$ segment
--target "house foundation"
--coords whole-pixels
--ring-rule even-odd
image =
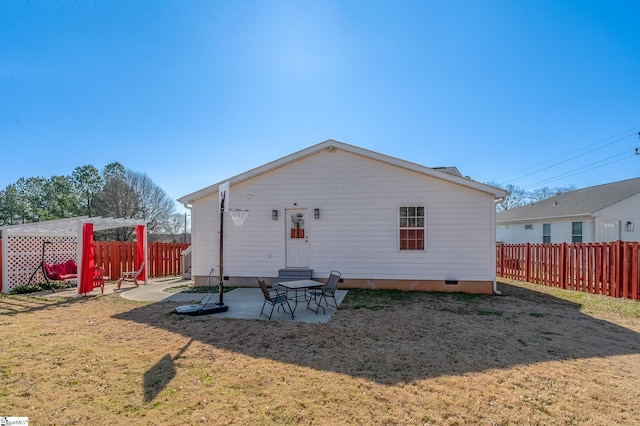
[[[416,291],[431,292],[459,292],[473,294],[493,294],[493,281],[487,281],[443,280],[407,280],[385,279],[355,279],[343,278],[338,285],[338,289],[365,289],[388,290]],[[257,287],[257,282],[255,277],[225,277],[224,286],[243,287]],[[202,286],[215,285],[217,281],[210,284],[207,276],[195,276],[194,281],[196,286]],[[270,286],[277,281],[276,277],[264,277],[266,284]],[[327,279],[314,278],[316,280],[324,283]]]

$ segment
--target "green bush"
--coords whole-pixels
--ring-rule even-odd
[[[49,286],[45,282],[40,284],[34,284],[17,286],[12,288],[9,292],[9,294],[25,294],[37,292],[45,290],[50,290]],[[68,282],[64,281],[62,282],[52,282],[51,285],[54,289],[59,289],[72,288],[77,286],[77,282]]]
[[[22,286],[17,286],[10,289],[9,294],[23,294],[37,292],[42,290],[42,288],[38,285],[20,285]]]

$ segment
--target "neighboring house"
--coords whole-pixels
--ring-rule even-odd
[[[507,243],[570,243],[607,242],[620,240],[627,241],[640,241],[640,178],[636,178],[607,184],[590,187],[565,193],[528,205],[506,210],[497,214],[497,241]]]
[[[224,219],[223,246],[225,284],[256,286],[256,277],[264,277],[272,284],[285,269],[309,270],[314,279],[325,280],[333,269],[342,272],[341,288],[385,288],[490,293],[495,290],[495,200],[506,195],[506,191],[462,177],[455,168],[434,169],[336,141],[328,140],[228,179],[230,188],[225,207],[250,210],[248,218],[241,227],[234,227],[227,214]],[[192,273],[197,286],[217,282],[219,256],[220,182],[180,198],[179,202],[191,209],[193,254]]]

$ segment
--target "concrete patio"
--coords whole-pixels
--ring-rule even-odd
[[[163,290],[182,284],[174,282],[142,285],[121,291],[121,296],[130,300],[183,303],[186,305],[198,303],[219,303],[219,293],[190,293],[186,292],[176,293],[170,293]],[[244,319],[252,319],[269,320],[260,314],[264,302],[264,298],[259,288],[237,288],[223,294],[223,303],[229,307],[228,311],[207,315],[201,315],[201,317],[209,316],[214,317]],[[316,323],[326,322],[330,320],[336,308],[326,307],[326,314],[320,309],[317,314],[306,307],[306,302],[300,302],[295,310],[293,320],[287,313],[274,311],[270,321],[290,321]],[[336,299],[339,305],[347,294],[347,290],[337,290]],[[269,312],[271,306],[266,306],[265,311]]]
[[[169,278],[150,279],[147,284],[140,284],[137,288],[131,284],[124,283],[119,291],[114,283],[106,283],[104,294],[118,293],[123,298],[136,301],[157,302],[175,302],[187,305],[199,303],[219,303],[219,293],[191,293],[187,290],[176,293],[166,290],[172,287],[187,286],[194,283],[173,277]],[[200,315],[200,317],[269,320],[260,314],[264,302],[264,298],[260,289],[256,288],[237,288],[223,294],[223,303],[228,306],[228,311],[206,315]],[[325,314],[320,308],[318,313],[308,309],[305,302],[300,302],[295,310],[293,321],[288,314],[274,310],[271,321],[289,321],[313,323],[321,323],[330,321],[336,309],[330,306],[325,308]],[[47,291],[39,292],[37,296],[50,297],[75,297],[76,291],[75,287],[53,292]],[[347,294],[348,290],[337,290],[336,297],[339,306]],[[86,295],[89,297],[97,297],[102,295],[98,288]],[[271,306],[266,306],[265,311],[269,311]]]

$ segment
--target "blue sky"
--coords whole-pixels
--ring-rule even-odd
[[[632,153],[640,144],[640,1],[457,0],[390,1],[180,0],[75,0],[3,0],[0,4],[0,189],[22,177],[70,175],[75,167],[91,164],[99,168],[114,161],[148,175],[174,199],[330,138],[428,166],[455,166],[476,181],[518,185],[526,189],[574,185],[579,188],[640,176],[640,156]]]

